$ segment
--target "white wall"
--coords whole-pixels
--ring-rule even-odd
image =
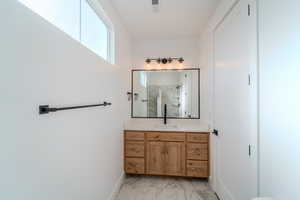
[[[200,48],[199,52],[200,56],[201,76],[201,118],[205,120],[210,123],[212,123],[212,96],[213,92],[212,81],[213,53],[213,37],[210,31],[211,30],[206,30],[200,40]]]
[[[284,1],[278,0],[259,0],[259,20],[260,76],[260,192],[262,196],[270,196],[277,200],[293,200],[300,199],[299,187],[300,173],[300,147],[299,143],[300,139],[300,122],[299,118],[300,108],[299,104],[300,100],[300,81],[299,77],[300,71],[300,27],[299,23],[300,15],[299,11],[300,5],[299,0],[288,0]]]
[[[130,65],[130,39],[125,31],[120,32],[116,31],[117,65],[115,66],[109,64],[74,40],[14,0],[3,0],[0,6],[0,21],[1,25],[0,50],[0,111],[0,163],[0,199],[15,200],[23,199],[28,200],[64,200],[87,199],[91,200],[108,199],[122,172],[122,137],[123,121],[128,114],[123,105],[127,103],[124,87],[127,77],[124,69]],[[104,100],[112,102],[113,106],[78,110],[64,111],[42,116],[38,115],[38,104],[49,104],[55,106],[63,106],[85,104],[100,102]]]
[[[149,40],[135,41],[133,44],[133,52],[132,59],[133,68],[143,68],[145,65],[145,59],[148,58],[178,57],[182,57],[185,59],[184,66],[192,68],[199,67],[199,43],[198,39],[182,39],[178,39],[168,40]]]
[[[101,4],[102,6],[109,18],[112,22],[114,26],[115,38],[115,63],[116,65],[121,67],[120,69],[124,75],[121,77],[123,82],[122,87],[122,91],[124,91],[120,94],[122,98],[126,98],[127,99],[127,92],[130,91],[131,85],[131,70],[133,55],[132,51],[133,51],[132,47],[133,45],[131,36],[126,28],[123,24],[122,18],[120,17],[112,5],[112,4],[111,0],[98,0]],[[131,115],[131,102],[127,100],[121,108],[120,109],[124,110],[125,113],[127,113],[127,119],[129,119]]]

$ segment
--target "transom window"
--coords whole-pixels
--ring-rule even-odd
[[[111,22],[103,10],[100,4],[97,0],[25,0],[18,0],[39,15],[66,33],[74,39],[80,42],[89,49],[110,63],[114,64],[114,37],[113,26]]]

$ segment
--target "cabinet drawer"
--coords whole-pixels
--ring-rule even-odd
[[[185,140],[185,133],[175,133],[163,132],[165,133],[157,132],[151,132],[147,133],[147,140],[154,141],[171,141],[180,142],[180,141],[184,142]]]
[[[125,171],[126,173],[135,174],[144,174],[145,172],[145,165],[144,158],[126,158],[125,161]]]
[[[209,177],[209,168],[208,161],[194,161],[188,160],[187,163],[187,176],[197,177],[201,177],[205,178]]]
[[[145,145],[143,141],[126,141],[125,146],[125,156],[134,157],[144,157],[144,147]]]
[[[209,134],[205,133],[188,133],[187,136],[187,141],[189,142],[204,143],[208,143],[209,141]]]
[[[188,143],[187,146],[187,159],[198,160],[208,160],[208,144],[198,143]]]
[[[130,131],[126,131],[125,134],[125,139],[128,140],[143,141],[145,137],[145,134],[142,132],[136,132]]]

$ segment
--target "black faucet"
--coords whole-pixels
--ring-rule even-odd
[[[164,107],[164,124],[167,124],[167,104],[165,104]]]

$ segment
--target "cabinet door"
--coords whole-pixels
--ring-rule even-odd
[[[200,161],[188,160],[187,163],[187,176],[196,177],[208,178],[209,176],[209,166],[208,161]]]
[[[196,143],[188,143],[187,146],[187,159],[196,160],[200,160],[204,161],[208,160],[208,144]]]
[[[164,174],[164,160],[165,150],[165,146],[164,142],[150,141],[147,144],[147,174],[162,175]]]
[[[125,156],[128,157],[144,157],[144,143],[143,141],[139,142],[141,141],[126,141],[125,146]]]
[[[126,158],[125,161],[125,172],[131,174],[143,174],[145,173],[145,169],[144,158]]]
[[[165,170],[164,174],[167,175],[184,176],[185,174],[185,143],[181,142],[166,142],[165,145],[166,150],[165,155]]]

